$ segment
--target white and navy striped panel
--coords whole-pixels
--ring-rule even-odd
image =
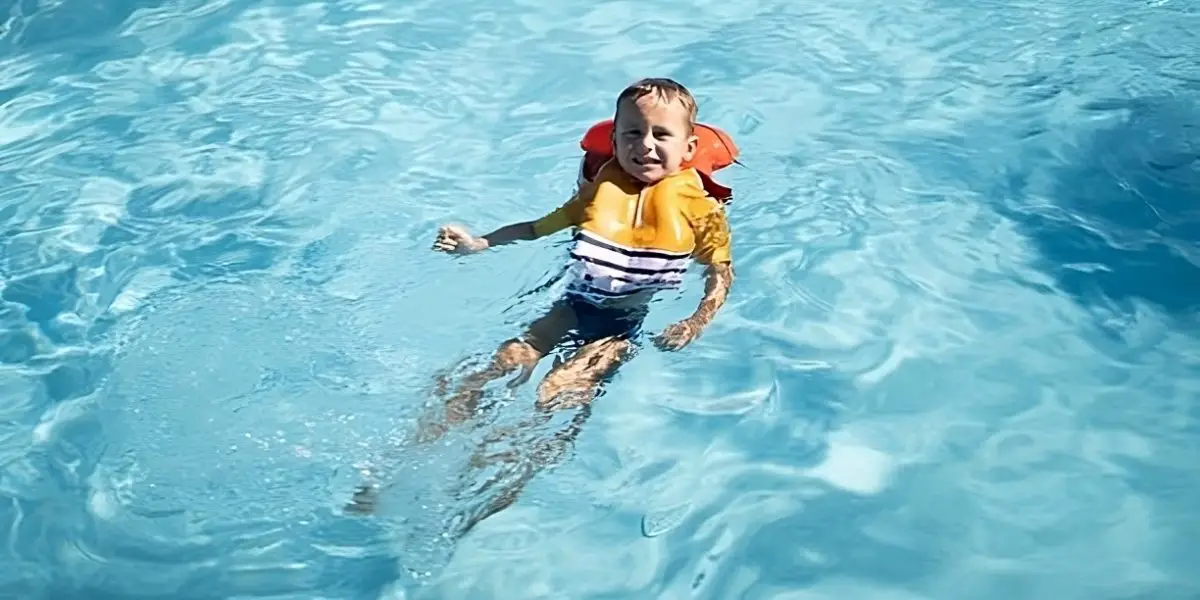
[[[690,253],[670,252],[660,250],[627,248],[582,230],[575,234],[575,243],[570,255],[575,261],[575,276],[571,291],[580,292],[589,292],[601,297],[620,297],[648,290],[671,288],[680,284],[691,262]]]

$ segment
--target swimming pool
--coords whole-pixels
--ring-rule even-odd
[[[412,579],[407,569],[442,564],[414,597],[527,598],[1183,599],[1196,597],[1200,430],[1200,129],[1197,3],[1180,1],[986,2],[544,2],[322,2],[17,0],[0,28],[0,213],[3,217],[0,480],[0,595],[7,598],[396,598]],[[582,130],[608,115],[619,88],[644,75],[677,76],[700,96],[702,118],[733,133],[746,167],[729,169],[738,279],[729,303],[700,343],[676,355],[644,350],[607,388],[569,461],[535,479],[519,503],[472,531],[450,559],[418,538],[429,510],[400,496],[379,520],[342,516],[359,459],[388,454],[425,401],[435,372],[493,347],[553,299],[541,287],[564,258],[554,239],[459,261],[427,251],[438,224],[456,220],[478,230],[543,213],[571,192]],[[654,331],[691,310],[701,290],[698,278],[657,308],[648,325]],[[416,489],[437,470],[405,474]],[[528,385],[513,400],[532,402]]]

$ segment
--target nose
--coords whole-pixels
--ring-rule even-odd
[[[642,151],[647,153],[655,147],[653,133],[648,133],[642,137],[640,141],[640,148]]]

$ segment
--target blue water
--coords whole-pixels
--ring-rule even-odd
[[[1200,316],[1200,5],[1192,0],[733,2],[330,2],[9,0],[0,16],[0,390],[0,597],[25,599],[610,598],[1186,600],[1200,597]],[[645,349],[610,384],[567,461],[535,478],[517,504],[474,529],[453,551],[428,533],[443,513],[455,447],[407,456],[401,446],[439,371],[494,347],[547,307],[564,250],[557,238],[459,260],[428,251],[438,224],[458,221],[478,231],[547,212],[572,190],[581,131],[608,115],[619,88],[646,75],[676,76],[698,93],[702,118],[734,133],[745,164],[722,173],[738,192],[731,214],[738,279],[728,306],[699,342],[677,355]],[[359,462],[371,457],[405,483],[372,520],[343,515]],[[654,308],[652,332],[691,311],[703,288],[699,277]],[[512,393],[511,407],[532,406],[530,384]]]

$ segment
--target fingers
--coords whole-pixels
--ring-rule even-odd
[[[683,346],[684,342],[681,336],[675,331],[669,328],[654,338],[654,343],[660,350],[667,351],[672,351],[677,350]]]
[[[440,228],[437,236],[432,246],[432,250],[452,253],[458,251],[465,239],[469,237],[465,230],[458,226],[448,225]]]
[[[676,351],[686,346],[689,341],[685,338],[670,336],[661,336],[656,339],[656,344],[662,351]]]
[[[447,225],[441,227],[431,249],[437,251],[458,254],[471,254],[486,248],[486,242],[471,235],[465,228],[455,225]]]
[[[440,236],[435,240],[432,246],[435,251],[448,252],[455,252],[458,246],[458,241],[452,238]]]
[[[656,346],[665,351],[675,351],[681,349],[691,343],[697,336],[698,330],[686,323],[674,323],[654,338]]]

